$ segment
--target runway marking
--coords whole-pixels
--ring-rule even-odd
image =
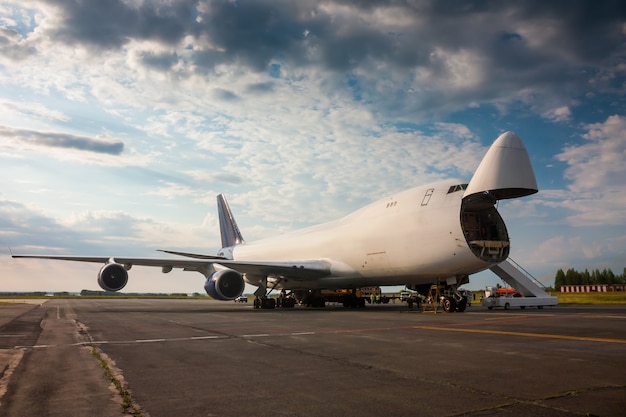
[[[445,327],[423,326],[412,326],[416,329],[453,331],[471,333],[490,334],[540,338],[585,341],[626,344],[626,340],[622,339],[601,338],[595,337],[575,336],[552,334],[518,332],[480,329],[468,329]]]
[[[315,332],[288,332],[286,333],[275,333],[273,334],[267,333],[236,335],[221,335],[197,336],[174,338],[137,339],[133,340],[109,341],[100,341],[96,340],[79,342],[65,345],[44,345],[22,346],[15,346],[16,349],[35,349],[52,348],[62,346],[89,346],[109,344],[111,345],[132,344],[162,343],[167,342],[207,340],[242,338],[248,339],[252,338],[276,336],[287,336],[310,335],[318,334]]]
[[[623,316],[617,315],[599,315],[586,313],[582,313],[580,314],[588,318],[601,318],[620,319],[626,319],[626,315],[621,315]]]
[[[226,336],[193,336],[195,337],[191,337],[190,340],[204,340],[213,339],[226,338]]]
[[[79,342],[66,345],[45,345],[23,346],[14,346],[18,349],[36,349],[51,348],[61,346],[91,346],[108,344],[113,345],[159,343],[185,341],[215,340],[224,339],[237,339],[235,338],[248,339],[270,337],[309,336],[327,334],[375,332],[388,331],[407,329],[427,330],[448,331],[470,333],[500,335],[537,338],[609,343],[626,344],[626,339],[620,339],[580,336],[576,336],[553,334],[520,332],[496,330],[476,329],[449,327],[451,325],[433,326],[401,326],[355,329],[285,332],[244,334],[195,336],[175,338],[165,338],[143,339],[112,341],[98,341],[98,340]]]

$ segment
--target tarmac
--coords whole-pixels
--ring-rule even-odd
[[[623,416],[626,409],[626,306],[560,306],[542,309],[492,310],[472,305],[465,313],[428,313],[399,304],[377,305],[356,310],[333,305],[322,309],[254,310],[251,305],[195,299],[76,299],[39,300],[34,304],[1,304],[0,314],[0,416],[245,416]]]

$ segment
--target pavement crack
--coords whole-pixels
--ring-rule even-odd
[[[626,388],[626,385],[605,385],[585,388],[558,393],[537,399],[526,399],[504,396],[493,393],[491,395],[500,397],[504,399],[509,399],[509,402],[504,403],[463,412],[458,414],[450,415],[447,417],[459,417],[482,413],[486,411],[500,410],[517,405],[530,405],[542,408],[547,410],[551,410],[566,413],[573,416],[578,416],[595,417],[593,413],[576,411],[566,408],[547,404],[546,401],[565,398],[592,392],[596,392],[608,390],[617,390]]]
[[[25,351],[24,349],[14,349],[6,351],[11,357],[8,363],[3,370],[0,379],[0,407],[2,404],[2,399],[7,391],[9,382],[14,371],[21,361]]]
[[[120,378],[121,372],[113,364],[109,357],[98,349],[96,346],[91,346],[91,353],[99,362],[104,371],[107,378],[109,378],[121,400],[121,404],[124,414],[139,417],[148,417],[148,415],[134,402],[131,394],[122,378]]]
[[[91,354],[100,364],[106,376],[111,382],[114,392],[119,398],[124,414],[139,417],[150,417],[134,400],[131,393],[126,384],[121,370],[117,368],[114,361],[100,349],[94,341],[89,332],[87,326],[75,319],[73,321],[76,327],[76,336],[86,346],[91,348]]]
[[[602,391],[607,390],[613,390],[617,389],[617,390],[626,388],[626,385],[604,385],[600,386],[588,387],[575,390],[572,390],[548,396],[543,398],[545,400],[549,400],[563,398],[571,396],[574,396],[586,393]]]

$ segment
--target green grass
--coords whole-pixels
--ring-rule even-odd
[[[136,417],[141,417],[142,415],[141,411],[136,408],[133,404],[131,396],[129,392],[123,387],[121,382],[113,375],[113,373],[105,359],[100,355],[100,353],[95,346],[92,346],[92,354],[100,363],[107,377],[109,378],[116,388],[116,389],[122,400],[122,406],[124,414],[130,415]]]
[[[626,304],[626,292],[595,293],[567,293],[553,292],[551,295],[558,297],[559,304],[575,304],[598,305],[607,305]]]

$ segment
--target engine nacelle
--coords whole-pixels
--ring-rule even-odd
[[[244,292],[245,284],[242,274],[232,269],[225,268],[217,271],[208,276],[204,286],[206,293],[213,298],[217,300],[227,301],[236,299],[238,297]]]
[[[128,281],[128,273],[126,269],[123,265],[115,263],[110,263],[103,266],[98,273],[98,283],[100,287],[106,291],[116,292],[124,288]]]

